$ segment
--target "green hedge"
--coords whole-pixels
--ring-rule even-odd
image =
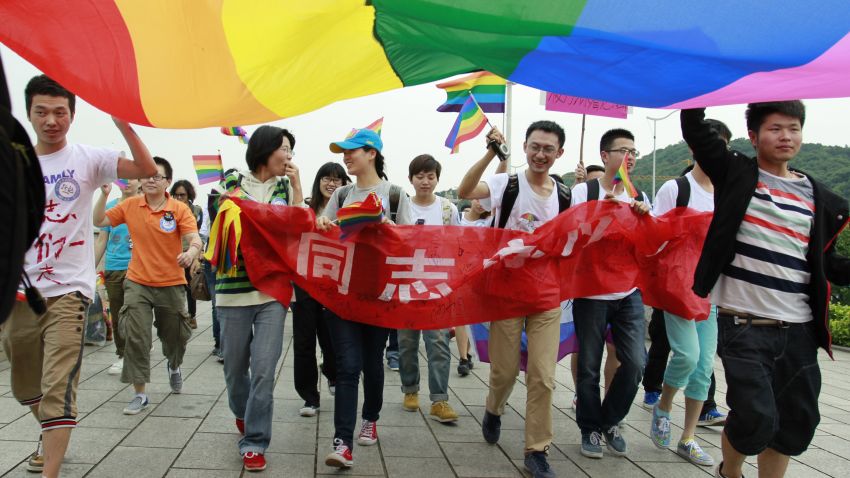
[[[850,305],[846,305],[834,303],[830,307],[830,324],[832,335],[832,339],[834,344],[842,346],[850,346]]]

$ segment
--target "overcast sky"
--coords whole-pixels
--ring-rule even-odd
[[[434,111],[445,100],[445,93],[432,83],[335,103],[307,114],[270,123],[290,130],[296,138],[295,161],[301,171],[302,185],[307,196],[318,168],[327,161],[341,161],[341,156],[330,153],[328,142],[342,140],[351,128],[365,126],[380,117],[384,117],[383,136],[388,178],[412,194],[413,190],[407,178],[407,168],[411,159],[420,153],[430,153],[442,163],[443,171],[438,190],[456,187],[467,170],[484,152],[483,135],[462,144],[458,154],[450,155],[444,141],[456,118],[456,113],[441,113]],[[223,136],[218,129],[174,130],[137,127],[137,131],[152,153],[169,159],[174,167],[176,179],[186,178],[197,184],[191,158],[192,154],[213,154],[221,150],[225,169],[232,167],[245,168],[245,147],[234,137]],[[520,166],[526,162],[521,148],[525,129],[533,120],[546,119],[558,122],[566,129],[565,154],[556,162],[553,172],[561,173],[572,171],[578,162],[581,125],[581,115],[545,111],[540,101],[540,91],[518,85],[513,87],[512,141],[513,165]],[[634,108],[627,120],[587,116],[584,147],[584,164],[599,164],[598,140],[606,130],[618,127],[630,129],[636,135],[636,147],[647,156],[653,149],[652,124],[646,117],[662,117],[670,111]],[[850,112],[850,100],[807,100],[807,118],[803,141],[844,146],[848,144],[847,117]],[[124,150],[129,150],[108,116],[78,98],[76,116],[69,134],[69,141]],[[26,82],[40,71],[1,44],[0,50],[13,103],[13,113],[27,128],[33,141],[35,137],[26,116],[23,92]],[[736,137],[746,136],[743,105],[709,108],[708,116],[724,121]],[[678,113],[657,123],[657,148],[681,141]],[[490,122],[502,128],[503,114],[488,114]],[[200,187],[200,193],[207,193],[213,185]],[[259,125],[243,125],[250,133]]]

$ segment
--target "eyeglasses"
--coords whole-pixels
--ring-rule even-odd
[[[343,180],[340,178],[335,178],[327,176],[324,176],[319,180],[323,183],[333,183],[337,185],[341,185]]]
[[[286,146],[283,146],[278,149],[281,151],[286,155],[290,155],[294,154],[294,151],[290,148]]]
[[[542,147],[540,144],[532,143],[527,146],[528,151],[534,154],[538,153],[542,150],[544,154],[550,156],[555,154],[559,150],[553,146],[548,146]]]
[[[165,176],[157,174],[158,175],[156,175],[146,178],[143,179],[148,181],[152,180],[157,182],[162,180],[167,179]]]
[[[636,149],[622,148],[618,148],[620,149],[606,150],[605,151],[610,153],[617,152],[623,154],[624,156],[628,154],[635,158],[639,157],[639,151]]]

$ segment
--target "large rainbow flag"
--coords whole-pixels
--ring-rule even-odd
[[[470,94],[474,95],[477,102],[484,112],[505,113],[505,99],[506,81],[499,77],[488,72],[477,72],[470,75],[451,81],[437,84],[437,87],[445,90],[447,94],[447,100],[436,110],[442,112],[458,112]]]
[[[487,119],[473,96],[469,95],[459,111],[458,116],[445,142],[445,146],[451,149],[452,154],[457,153],[461,143],[475,137],[483,130],[487,123]]]
[[[32,0],[0,2],[0,41],[96,107],[137,124],[176,128],[194,128],[238,124],[254,124],[305,113],[340,100],[485,70],[513,82],[555,93],[643,107],[681,108],[779,99],[849,97],[850,89],[850,10],[845,0],[759,2],[694,2],[675,0],[620,2],[598,0],[497,2],[490,0],[318,0],[314,2],[283,0],[176,2],[169,0]]]

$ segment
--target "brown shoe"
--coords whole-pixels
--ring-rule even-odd
[[[198,327],[197,321],[196,318],[192,317],[189,322],[190,328],[193,329],[197,329]]]

